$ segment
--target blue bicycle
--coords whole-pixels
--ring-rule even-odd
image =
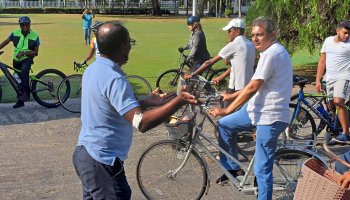
[[[326,127],[326,131],[333,136],[338,135],[342,130],[339,121],[337,111],[334,111],[330,105],[329,107],[329,100],[330,96],[325,94],[320,94],[304,93],[303,89],[308,82],[308,79],[298,76],[294,76],[294,84],[299,85],[300,89],[298,94],[293,96],[291,101],[294,102],[296,96],[297,96],[296,104],[291,102],[290,106],[292,113],[292,117],[291,122],[289,126],[286,131],[287,135],[292,139],[313,140],[315,136],[319,135],[322,130]],[[310,112],[316,115],[321,120],[317,128],[314,118],[310,113]],[[349,102],[347,102],[347,108],[349,111]]]

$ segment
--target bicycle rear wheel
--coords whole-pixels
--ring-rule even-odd
[[[276,151],[275,158],[273,173],[274,195],[278,195],[278,197],[285,196],[290,197],[286,199],[292,199],[297,186],[298,179],[301,175],[301,169],[302,165],[305,161],[313,156],[313,155],[304,151],[296,149],[289,149],[279,149]]]
[[[178,69],[172,69],[166,71],[160,75],[156,82],[156,87],[159,87],[162,93],[163,92],[176,92],[178,87],[178,82],[181,74],[180,74]]]
[[[313,140],[314,138],[314,132],[317,136],[319,133],[317,131],[315,122],[312,116],[305,108],[300,106],[300,109],[296,116],[291,122],[287,128],[286,130],[286,134],[291,138],[297,140]],[[294,111],[297,107],[297,105],[293,104],[289,104],[291,115],[293,115]]]
[[[230,76],[227,76],[227,77],[219,82],[219,84],[214,87],[216,87],[218,91],[224,91],[228,88]],[[211,75],[208,80],[210,81],[211,80],[214,78],[219,76],[227,71],[227,69],[225,68],[221,68],[223,69],[214,70],[212,74]]]
[[[207,183],[207,172],[205,166],[206,166],[205,162],[196,149],[193,149],[187,161],[181,170],[172,177],[172,173],[182,164],[188,150],[188,146],[179,140],[164,140],[152,144],[141,156],[137,164],[137,170],[136,172],[138,184],[142,192],[147,199],[160,199],[164,200],[168,199],[175,200],[196,199],[200,199],[203,195],[205,191]]]
[[[138,98],[144,96],[146,96],[152,93],[152,88],[148,81],[143,78],[143,77],[136,75],[129,75],[125,76],[127,80],[128,80],[132,87],[134,91],[134,92]]]
[[[58,99],[62,107],[66,110],[73,113],[80,113],[81,111],[81,98],[82,86],[81,88],[82,75],[80,74],[76,74],[66,77],[60,84],[57,93]]]
[[[66,75],[62,72],[56,69],[45,69],[36,75],[34,80],[32,80],[31,85],[31,91],[34,99],[41,105],[50,108],[57,107],[61,104],[60,103],[57,97],[57,92],[59,84],[66,78]],[[69,91],[68,89],[65,91],[61,91],[66,94],[70,92]],[[66,87],[69,88],[69,86]]]

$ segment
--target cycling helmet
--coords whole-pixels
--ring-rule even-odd
[[[102,21],[98,21],[94,22],[94,23],[91,27],[91,29],[94,33],[97,32],[98,28],[105,22]]]
[[[195,23],[199,23],[200,22],[200,18],[196,16],[190,16],[187,20],[187,25],[193,25]]]
[[[19,24],[27,23],[30,24],[31,22],[30,18],[27,16],[21,16],[18,21]]]

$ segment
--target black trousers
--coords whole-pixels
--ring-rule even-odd
[[[113,166],[103,164],[97,161],[89,155],[87,151],[84,146],[77,146],[73,155],[73,163],[76,171],[82,183],[83,189],[83,199],[86,200],[131,200],[131,189],[127,181],[123,165],[124,163],[117,158]]]

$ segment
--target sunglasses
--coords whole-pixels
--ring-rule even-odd
[[[134,39],[130,39],[129,41],[131,46],[134,46],[136,44],[136,40]]]

